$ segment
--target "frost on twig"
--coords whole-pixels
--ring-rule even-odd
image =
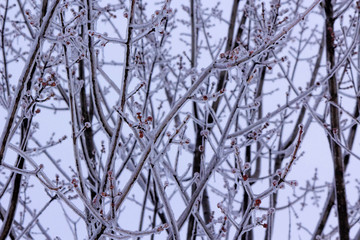
[[[360,236],[357,224],[359,206],[352,194],[359,184],[354,174],[355,159],[360,159],[358,150],[359,100],[359,3],[354,1],[220,1],[216,2],[195,0],[185,1],[168,0],[154,1],[123,0],[115,1],[76,0],[14,1],[4,0],[0,5],[0,122],[1,133],[0,154],[0,200],[4,203],[0,210],[0,239],[40,238],[131,239],[291,239],[308,234],[311,239],[339,236],[346,240],[350,230]],[[329,222],[341,222],[343,227],[330,228]],[[56,216],[56,225],[46,219],[49,215]],[[55,228],[66,229],[56,236]],[[330,213],[335,203],[337,207],[334,215]],[[289,218],[279,220],[285,212]],[[305,218],[311,214],[312,223]]]

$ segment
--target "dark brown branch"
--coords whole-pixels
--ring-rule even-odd
[[[344,178],[344,167],[341,148],[336,142],[332,140],[330,145],[334,166],[335,192],[338,216],[339,232],[340,238],[343,240],[349,240],[349,228],[347,208],[346,194]],[[335,66],[335,51],[334,42],[335,34],[334,27],[333,10],[333,6],[330,0],[326,0],[324,6],[326,17],[325,27],[326,35],[326,46],[327,60],[330,64],[330,69]],[[341,138],[340,119],[339,112],[337,107],[333,105],[330,105],[330,117],[331,133],[333,137],[339,139]],[[335,73],[328,81],[330,99],[328,100],[335,103],[335,105],[338,105],[338,85]]]
[[[330,215],[331,210],[335,202],[335,186],[333,186],[325,202],[323,210],[320,218],[315,229],[314,233],[312,237],[312,240],[316,240],[316,236],[321,235],[325,227],[327,221]],[[358,125],[354,124],[350,130],[348,138],[347,145],[350,150],[352,150],[355,138]],[[344,165],[345,171],[346,171],[350,158],[351,155],[349,153],[345,153],[344,158]],[[355,109],[354,118],[358,118],[359,116],[359,110],[358,106],[355,106]],[[357,98],[358,102],[359,102],[360,98]]]

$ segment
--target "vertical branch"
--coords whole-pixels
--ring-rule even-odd
[[[72,142],[73,146],[73,150],[77,172],[80,184],[80,188],[83,195],[85,196],[85,181],[83,177],[82,169],[80,160],[78,144],[77,143],[77,138],[78,138],[77,134],[78,128],[79,130],[77,119],[77,108],[75,100],[74,81],[74,75],[72,71],[70,74],[70,68],[68,58],[68,50],[65,44],[63,44],[64,55],[65,61],[67,78],[68,82],[69,96],[69,105],[71,120]],[[63,29],[62,28],[63,33],[65,32],[64,21],[63,13],[60,13],[60,19]]]
[[[83,152],[86,159],[89,174],[88,177],[89,183],[96,188],[98,184],[98,179],[95,173],[96,168],[95,161],[95,146],[93,137],[94,137],[92,126],[92,122],[94,114],[94,106],[93,101],[87,99],[85,79],[85,66],[84,59],[81,59],[78,64],[79,70],[79,80],[85,81],[80,90],[80,99],[81,121],[78,122],[87,122],[91,123],[91,126],[85,129],[84,133],[84,137],[81,138],[81,142],[83,146]],[[85,40],[85,29],[84,25],[81,25],[80,30],[81,39]],[[91,199],[93,199],[96,194],[94,190],[91,190]],[[79,7],[79,11],[82,9]]]
[[[147,179],[145,192],[143,201],[142,206],[140,220],[139,227],[139,231],[141,231],[143,226],[145,212],[146,208],[146,204],[149,192],[151,180],[151,169],[148,170],[148,175]],[[137,240],[140,240],[140,238],[137,238]],[[156,207],[155,205],[154,207]]]
[[[8,97],[10,97],[10,92],[8,74],[8,70],[7,65],[8,65],[6,56],[5,45],[5,41],[4,37],[5,33],[5,27],[9,5],[9,0],[6,0],[5,9],[5,11],[3,17],[3,21],[1,31],[1,48],[3,57],[4,75],[6,90]]]
[[[128,18],[127,35],[126,44],[125,57],[124,61],[125,63],[123,72],[122,85],[120,100],[120,106],[119,110],[124,113],[124,109],[126,101],[126,95],[128,82],[130,75],[131,48],[131,37],[133,29],[132,24],[134,18],[135,0],[131,0],[130,13],[128,14]],[[104,177],[103,178],[99,190],[103,192],[106,186],[108,177],[107,176],[108,172],[111,170],[115,156],[118,143],[121,133],[122,119],[119,115],[116,126],[111,139],[109,153],[105,167]]]
[[[225,52],[230,51],[232,48],[233,44],[234,32],[236,20],[238,9],[239,0],[234,0],[233,3],[230,20],[227,37],[226,47],[225,48]],[[220,72],[219,80],[216,87],[216,91],[220,91],[225,85],[225,80],[227,76],[227,72],[225,71],[221,71],[223,72]],[[243,14],[237,34],[237,39],[240,39],[242,34],[242,24],[244,24],[245,23],[247,18],[245,13],[243,13]],[[214,110],[214,112],[217,112],[218,106],[219,108],[220,100],[222,98],[218,98],[213,102],[212,107]],[[209,122],[212,123],[213,121],[211,114],[210,116],[209,114]]]
[[[21,189],[22,174],[18,173],[15,173],[15,177],[13,179],[13,186],[10,201],[3,224],[0,230],[0,240],[5,240],[10,232],[12,228],[17,206],[19,201],[20,187]],[[29,118],[31,119],[24,119],[21,128],[21,141],[20,148],[25,151],[26,149],[27,142],[29,135],[29,131],[31,123],[32,117]],[[23,169],[24,165],[24,159],[22,156],[18,155],[16,163],[16,167],[19,169]]]
[[[321,216],[318,222],[312,237],[312,240],[316,240],[317,236],[321,235],[329,218],[332,208],[335,202],[335,184],[331,189],[330,193],[328,195],[321,213]],[[358,126],[358,124],[354,124],[351,128],[348,136],[347,145],[350,150],[354,147],[353,146]],[[356,120],[359,116],[360,106],[360,96],[356,97],[354,113],[353,115]],[[346,152],[345,152],[343,157],[344,159],[344,171],[346,171],[350,158],[350,154]],[[357,74],[358,82],[358,87],[357,91],[359,92],[360,88],[360,73]],[[358,57],[358,69],[360,66],[360,57]],[[360,48],[360,44],[358,47],[358,54],[360,49]],[[354,239],[358,239],[360,237],[358,237]]]
[[[97,80],[96,70],[97,68],[97,64],[96,57],[94,52],[95,50],[93,37],[90,34],[88,37],[88,48],[90,64],[90,69],[89,74],[90,72],[90,78],[91,94],[95,108],[95,112],[98,118],[99,122],[105,131],[108,135],[108,136],[112,136],[112,130],[107,121],[102,109],[101,105],[101,101],[100,92]],[[88,33],[93,30],[93,14],[92,10],[93,6],[93,1],[89,0],[86,0],[87,14],[88,23],[87,26]]]
[[[331,149],[334,167],[335,189],[336,193],[335,194],[337,202],[337,206],[339,230],[339,234],[341,239],[345,240],[349,239],[349,228],[347,208],[346,194],[344,178],[344,168],[341,147],[333,140],[331,140],[330,147]],[[330,107],[330,117],[331,133],[333,137],[340,140],[341,136],[340,121],[339,112],[337,107],[338,103],[338,85],[335,73],[328,81],[330,100],[335,103],[335,105],[331,104]],[[326,29],[326,46],[327,60],[330,65],[331,70],[335,65],[335,54],[334,41],[335,35],[334,29],[333,6],[330,0],[326,0],[324,8],[325,8],[326,19],[325,23]]]
[[[41,25],[43,21],[43,17],[46,15],[48,4],[48,0],[43,0],[42,2],[41,15],[42,17],[40,19],[40,25]]]
[[[158,167],[156,165],[155,167],[152,163],[150,164],[152,171],[152,175],[153,173],[154,180],[159,192],[160,197],[164,205],[165,211],[167,214],[168,220],[170,221],[170,225],[174,239],[176,240],[180,240],[179,230],[177,224],[173,211],[171,207],[167,196],[165,192],[165,188],[161,181],[160,175],[159,174],[156,168]]]
[[[191,69],[194,70],[197,64],[196,62],[197,58],[197,38],[196,17],[195,0],[190,0],[190,11],[191,33]],[[193,157],[192,170],[192,178],[196,173],[200,173],[200,169],[202,152],[199,149],[203,143],[201,134],[200,133],[202,129],[200,125],[194,122],[194,126],[196,133],[195,148]],[[188,222],[187,239],[191,240],[196,238],[197,224],[193,215],[190,215]],[[198,112],[198,108],[197,104],[193,101],[193,113],[196,119],[199,119]],[[196,189],[196,184],[193,182],[191,190],[193,194]]]

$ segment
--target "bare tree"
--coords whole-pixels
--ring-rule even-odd
[[[1,108],[0,177],[0,239],[52,239],[56,238],[121,239],[299,239],[329,239],[337,235],[341,239],[360,238],[358,223],[360,219],[359,181],[347,175],[357,172],[359,136],[360,84],[359,2],[332,0],[210,1],[78,0],[5,0],[0,3],[1,20],[0,99]],[[321,169],[333,169],[333,175],[321,176]],[[327,163],[319,167],[320,160]]]

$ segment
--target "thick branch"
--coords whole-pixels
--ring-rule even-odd
[[[335,192],[338,215],[339,233],[341,240],[349,240],[349,228],[347,208],[346,194],[344,178],[344,168],[341,147],[335,141],[331,140],[331,149],[334,166]],[[333,8],[331,0],[326,0],[324,8],[325,8],[326,20],[326,44],[327,60],[330,64],[331,69],[335,64],[335,51],[334,42],[335,34],[334,29]],[[333,137],[339,139],[341,138],[340,119],[338,108],[334,105],[330,105],[330,121],[331,129]],[[335,73],[328,81],[330,100],[331,101],[338,105],[338,85]]]

